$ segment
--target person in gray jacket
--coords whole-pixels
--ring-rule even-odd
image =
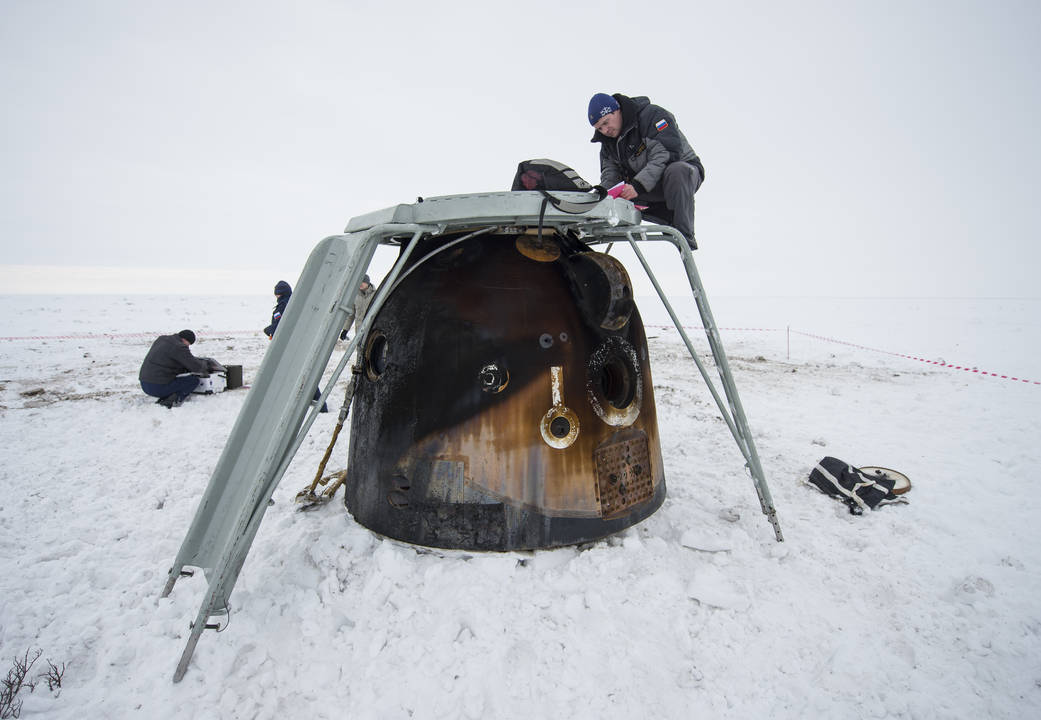
[[[142,389],[147,395],[158,398],[157,403],[169,408],[180,405],[192,392],[199,383],[199,378],[194,375],[184,375],[184,373],[207,373],[215,363],[212,359],[195,357],[188,347],[194,343],[196,338],[192,330],[183,330],[176,334],[160,336],[152,344],[139,370],[139,379]]]
[[[354,325],[360,326],[375,293],[375,288],[371,283],[369,275],[365,274],[359,286],[359,289],[354,300],[354,312],[348,319],[340,335],[340,340],[346,340],[350,329]]]
[[[619,197],[648,206],[647,214],[662,220],[676,228],[687,240],[692,249],[696,248],[694,233],[694,196],[704,179],[705,173],[702,163],[681,131],[675,118],[668,110],[653,104],[645,96],[631,97],[620,94],[596,93],[588,104],[588,119],[595,131],[591,142],[600,143],[601,185],[607,189],[624,182]]]

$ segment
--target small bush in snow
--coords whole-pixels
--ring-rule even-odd
[[[23,687],[28,687],[31,693],[35,688],[35,682],[28,678],[31,668],[43,651],[38,649],[30,658],[30,650],[26,651],[23,657],[15,656],[13,665],[2,682],[2,688],[0,688],[0,719],[18,718],[20,714],[22,703],[17,697]]]
[[[30,692],[34,691],[41,677],[47,684],[49,690],[53,691],[60,688],[66,667],[64,662],[59,667],[47,660],[48,670],[34,679],[30,674],[31,669],[43,652],[40,648],[33,652],[27,649],[23,656],[15,656],[12,667],[8,671],[6,676],[0,683],[0,720],[19,717],[23,701],[17,698],[23,688],[28,688]]]

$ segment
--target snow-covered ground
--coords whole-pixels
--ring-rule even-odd
[[[1041,718],[1041,497],[1037,491],[1041,430],[1041,384],[1041,357],[1041,300],[719,298],[714,307],[776,505],[786,542],[775,543],[738,452],[694,365],[655,300],[644,301],[669,497],[660,512],[621,535],[585,547],[507,554],[436,552],[381,538],[356,524],[338,501],[306,514],[297,511],[292,496],[312,479],[337,415],[320,416],[278,489],[233,593],[231,623],[222,633],[205,632],[183,683],[170,681],[206,586],[201,575],[181,580],[166,600],[158,595],[247,390],[196,398],[171,412],[156,405],[136,385],[137,368],[154,336],[192,327],[200,334],[194,353],[243,365],[247,384],[261,363],[271,297],[5,296],[0,331],[0,675],[30,647],[66,669],[60,691],[23,692],[22,718],[717,718]],[[804,482],[812,466],[823,456],[900,469],[913,479],[909,502],[857,517]],[[345,432],[328,468],[338,470],[347,458]],[[703,334],[691,333],[702,354],[708,350]]]

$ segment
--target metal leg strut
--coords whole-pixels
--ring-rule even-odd
[[[784,542],[774,505],[731,371],[728,360],[690,249],[682,235],[670,226],[648,226],[626,232],[626,236],[706,382],[739,448],[746,460],[746,465],[752,477],[762,510],[771,524],[778,542]],[[660,232],[676,246],[680,253],[724,391],[729,405],[724,405],[707,371],[699,358],[681,323],[633,236],[634,231],[646,237],[647,232]]]

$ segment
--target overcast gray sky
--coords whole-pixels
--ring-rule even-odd
[[[104,266],[271,273],[293,280],[313,246],[356,215],[424,196],[507,189],[519,160],[555,157],[594,182],[600,174],[585,115],[588,97],[598,91],[645,95],[672,111],[708,170],[697,200],[698,264],[710,293],[743,295],[1038,296],[1041,165],[1041,2],[1004,0],[955,1],[653,2],[291,2],[0,0],[0,244],[6,285],[27,265]],[[662,246],[654,261],[674,266]]]

